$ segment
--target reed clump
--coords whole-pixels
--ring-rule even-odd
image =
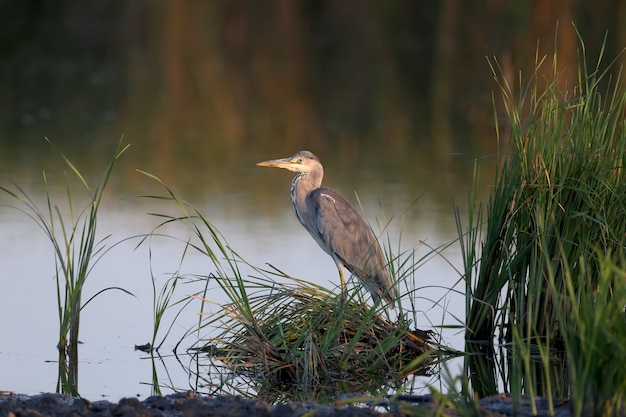
[[[299,390],[305,394],[299,398],[311,399],[320,391],[335,384],[349,382],[352,392],[374,380],[379,386],[391,380],[398,380],[415,373],[427,374],[434,362],[436,345],[433,332],[411,329],[412,322],[399,304],[398,319],[392,322],[381,305],[369,306],[362,301],[360,291],[352,292],[345,302],[331,289],[289,276],[275,269],[265,269],[249,264],[229,247],[223,234],[196,209],[180,198],[159,179],[151,174],[143,173],[161,184],[167,191],[167,195],[149,197],[173,202],[182,215],[156,214],[164,221],[154,230],[173,222],[183,222],[190,227],[195,238],[185,241],[186,251],[195,250],[208,257],[214,268],[210,275],[194,275],[195,279],[206,280],[212,287],[196,297],[204,304],[201,313],[203,319],[194,333],[207,332],[216,336],[200,338],[190,351],[209,352],[210,361],[226,368],[218,377],[223,381],[229,372],[231,381],[244,376],[246,385],[254,387],[255,392],[267,398],[280,392]],[[219,288],[228,301],[218,304],[207,295],[212,293]]]
[[[626,183],[623,170],[626,151],[626,92],[621,86],[620,71],[613,77],[602,67],[602,53],[595,66],[589,67],[581,39],[578,79],[574,86],[562,83],[554,55],[552,79],[540,79],[536,72],[527,82],[520,79],[518,86],[510,85],[494,60],[492,68],[500,90],[508,124],[508,145],[498,165],[496,182],[487,207],[486,220],[482,224],[482,209],[472,196],[468,228],[459,227],[465,267],[467,311],[466,349],[471,352],[487,353],[496,339],[507,358],[507,362],[481,361],[478,355],[469,356],[467,373],[478,396],[494,394],[498,389],[495,366],[500,364],[505,376],[505,388],[508,392],[534,395],[588,398],[590,385],[603,386],[603,393],[593,399],[596,404],[603,403],[602,395],[610,391],[621,399],[626,398],[622,376],[603,380],[600,372],[586,371],[586,384],[575,383],[575,370],[583,363],[600,365],[590,357],[604,356],[623,360],[611,365],[621,367],[626,361],[622,347],[618,354],[607,346],[586,350],[581,348],[587,341],[605,333],[612,326],[624,326],[624,316],[615,311],[615,304],[623,311],[624,299],[615,298],[616,280],[607,285],[607,265],[623,274],[623,255],[626,243]],[[617,313],[607,325],[596,323],[595,316],[607,317]],[[537,60],[537,69],[546,62]],[[590,330],[596,336],[584,336]],[[588,309],[581,315],[585,302]]]
[[[238,293],[224,309],[219,321],[223,322],[221,335],[214,339],[214,359],[222,361],[229,369],[252,378],[262,390],[271,387],[276,390],[288,387],[298,386],[305,391],[331,386],[338,380],[355,383],[375,380],[380,383],[399,379],[413,373],[428,374],[432,363],[433,335],[430,331],[410,330],[410,321],[402,318],[392,321],[382,315],[379,309],[354,300],[341,304],[340,297],[329,290],[304,281],[291,278],[290,283],[278,284],[267,281],[247,279],[244,286],[237,285],[237,289],[258,288],[265,286],[264,290],[253,295]],[[232,290],[232,282],[224,282],[230,286]]]

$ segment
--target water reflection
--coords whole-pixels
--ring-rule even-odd
[[[80,396],[79,389],[79,381],[78,377],[79,371],[79,365],[78,344],[74,343],[69,345],[67,348],[59,346],[58,373],[57,383],[55,392],[69,395],[77,397]]]
[[[359,394],[370,397],[381,398],[401,392],[410,393],[418,392],[431,377],[419,379],[413,376],[391,381],[372,377],[359,379],[341,378],[312,386],[296,382],[280,386],[266,384],[262,380],[238,374],[204,351],[177,353],[165,356],[153,350],[148,357],[142,357],[142,360],[149,360],[152,367],[152,382],[145,385],[151,385],[151,395],[159,395],[170,392],[192,390],[198,393],[212,396],[221,395],[239,395],[251,398],[259,398],[273,404],[291,401],[304,402],[316,402],[322,404],[333,404],[337,397],[348,394],[353,395]],[[188,385],[183,385],[172,378],[176,371],[175,367],[188,374]]]

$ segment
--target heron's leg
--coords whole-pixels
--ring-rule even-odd
[[[340,276],[341,286],[341,290],[344,295],[347,291],[346,283],[345,282],[344,271],[343,266],[339,265],[338,268]]]
[[[341,284],[341,304],[343,308],[343,305],[347,299],[347,289],[345,281],[343,265],[337,265],[339,271]]]

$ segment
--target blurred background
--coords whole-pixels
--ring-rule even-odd
[[[601,54],[604,69],[615,59],[614,74],[626,60],[626,0],[412,1],[294,1],[194,0],[162,1],[0,0],[0,175],[19,183],[39,203],[44,201],[41,171],[46,170],[54,198],[64,199],[63,161],[43,137],[60,147],[94,185],[122,135],[132,145],[115,169],[100,227],[102,235],[112,234],[115,241],[150,231],[154,224],[145,213],[168,210],[157,202],[132,197],[161,190],[137,169],[152,172],[197,208],[224,233],[236,251],[256,265],[270,263],[298,277],[337,283],[336,267],[298,224],[289,205],[289,174],[254,166],[258,161],[291,155],[302,148],[315,152],[325,166],[325,184],[337,189],[356,203],[355,191],[375,231],[385,230],[396,253],[418,247],[423,240],[433,248],[457,238],[452,204],[464,206],[476,159],[493,160],[498,147],[494,114],[505,132],[506,121],[488,59],[502,67],[502,78],[518,86],[520,74],[528,80],[538,61],[548,57],[538,72],[551,77],[554,55],[563,86],[575,84],[581,47],[576,30],[584,41],[588,65],[594,68]],[[151,375],[146,363],[122,382],[119,378],[120,363],[128,374],[137,365],[133,344],[146,343],[150,334],[151,272],[161,279],[179,267],[181,248],[170,243],[154,249],[152,257],[130,245],[117,247],[95,271],[91,294],[104,286],[117,285],[136,293],[138,299],[100,297],[84,311],[81,353],[86,359],[81,376],[83,395],[126,395]],[[6,331],[32,334],[0,340],[0,388],[23,391],[53,390],[55,374],[42,374],[42,361],[55,358],[54,269],[51,247],[32,221],[18,212],[0,206],[0,263],[2,286],[0,315],[14,317]],[[459,250],[455,247],[417,273],[420,286],[441,286],[440,293],[419,292],[421,301],[427,300],[418,324],[421,328],[463,319],[463,298],[436,303],[458,282]],[[487,195],[493,182],[492,165],[482,165],[480,193]],[[204,258],[187,268],[193,274],[210,274],[211,265]],[[32,308],[24,309],[24,296],[37,301]],[[0,204],[15,204],[2,194]],[[458,334],[443,337],[454,341]]]
[[[626,45],[626,1],[620,0],[474,1],[374,1],[352,2],[320,1],[123,1],[0,1],[0,170],[4,175],[26,164],[37,165],[50,151],[41,141],[45,135],[67,152],[73,152],[86,162],[105,156],[122,134],[134,148],[125,167],[157,171],[160,176],[192,187],[200,180],[210,183],[215,174],[235,174],[245,154],[252,160],[289,155],[300,149],[311,149],[326,163],[352,169],[380,164],[393,175],[416,178],[424,171],[448,175],[459,154],[474,156],[488,155],[495,149],[492,92],[497,91],[486,58],[497,59],[511,80],[534,69],[536,55],[551,57],[556,47],[564,84],[575,80],[579,44],[572,22],[585,42],[590,64],[595,64],[606,35],[605,63],[626,58],[618,55]],[[204,167],[184,175],[184,166]],[[552,73],[550,61],[541,70]],[[228,175],[219,175],[219,181],[229,182]]]

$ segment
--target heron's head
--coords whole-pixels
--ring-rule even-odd
[[[321,167],[319,159],[312,153],[308,151],[301,151],[289,157],[256,163],[257,166],[282,168],[301,173],[308,173],[317,168]]]

